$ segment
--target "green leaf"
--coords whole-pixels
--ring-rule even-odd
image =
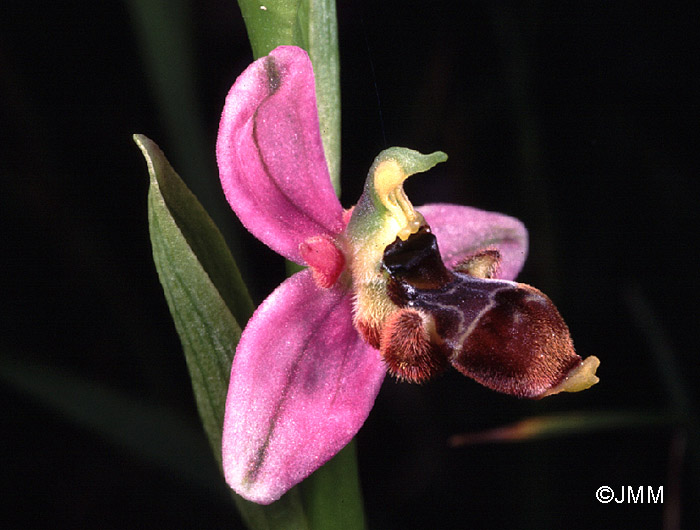
[[[357,469],[356,450],[354,439],[329,462],[318,470],[310,477],[300,484],[305,506],[306,505],[311,529],[340,530],[361,529],[365,527],[365,523],[360,483]]]
[[[302,36],[306,32],[302,32],[302,25],[305,21],[300,18],[300,6],[303,0],[271,0],[267,1],[249,0],[237,0],[246,26],[254,57],[256,59],[266,55],[277,46],[284,45],[294,45],[306,48]]]
[[[240,337],[241,329],[234,314],[244,321],[252,306],[234,262],[217,229],[197,200],[174,171],[157,145],[144,136],[135,135],[134,139],[146,158],[150,175],[150,183],[148,199],[149,225],[154,260],[167,302],[183,346],[201,419],[213,450],[220,462],[221,433],[228,382],[233,353]]]
[[[327,162],[336,194],[340,195],[340,157],[341,153],[340,136],[340,74],[336,10],[334,0],[271,0],[263,2],[256,0],[238,0],[251,44],[254,58],[263,57],[279,45],[293,45],[303,48],[309,53],[314,69],[317,100],[321,134]]]
[[[205,211],[170,165],[156,144],[144,136],[135,134],[134,139],[146,158],[150,175],[150,183],[148,200],[149,224],[154,260],[170,311],[182,343],[199,413],[216,460],[221,468],[221,442],[226,398],[233,354],[241,334],[241,327],[252,313],[253,305],[233,259],[220,233]],[[261,506],[234,495],[235,502],[248,526],[255,529],[308,528],[298,490],[294,489],[273,505]]]
[[[314,68],[317,102],[321,134],[332,183],[337,195],[340,196],[341,122],[340,70],[335,0],[309,0],[301,3],[300,10],[301,18],[307,22],[301,26],[302,32],[307,31],[304,48],[308,51]]]

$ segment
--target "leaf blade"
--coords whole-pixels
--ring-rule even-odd
[[[354,439],[329,462],[318,470],[308,479],[300,484],[303,500],[308,509],[308,514],[311,529],[340,530],[362,529],[366,526],[360,481],[357,466],[356,447]]]
[[[216,460],[221,470],[221,447],[223,419],[233,354],[242,332],[237,317],[244,323],[252,313],[252,303],[232,258],[220,234],[207,214],[170,165],[156,144],[143,135],[134,135],[134,139],[147,160],[150,177],[148,204],[149,224],[155,264],[174,322],[182,343],[199,413]],[[232,494],[240,513],[250,528],[264,530],[279,528],[309,528],[299,494],[295,488],[272,506],[259,506]]]
[[[341,118],[340,95],[340,67],[339,58],[336,9],[334,0],[269,0],[262,5],[258,0],[237,0],[244,19],[253,52],[254,60],[264,56],[279,45],[293,45],[304,49],[308,52],[313,64],[321,135],[332,184],[338,196],[340,195]]]
[[[224,254],[214,255],[213,251],[204,249],[206,240],[216,240],[218,233],[203,209],[179,178],[154,142],[142,136],[134,136],[148,163],[150,176],[148,202],[149,226],[154,260],[170,311],[183,346],[201,419],[215,455],[220,463],[221,426],[230,367],[235,347],[240,337],[241,328],[212,277],[207,272],[204,263],[215,270],[214,260]],[[203,264],[195,249],[200,249],[206,257]],[[195,236],[198,228],[206,235]],[[213,273],[221,281],[223,273]],[[226,290],[231,286],[221,287]]]

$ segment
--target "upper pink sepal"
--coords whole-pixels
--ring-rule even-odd
[[[227,97],[221,120],[217,144],[217,158],[222,186],[229,203],[245,227],[258,238],[281,255],[300,263],[298,245],[310,237],[324,234],[335,235],[343,230],[343,210],[332,188],[319,130],[312,65],[305,51],[294,46],[280,46],[248,67],[236,81]]]
[[[499,213],[485,211],[470,207],[439,203],[425,205],[417,208],[423,215],[437,239],[441,256],[447,267],[453,268],[465,259],[474,255],[480,251],[491,248],[499,251],[501,259],[496,275],[497,278],[513,280],[520,271],[527,256],[528,242],[527,230],[519,220]]]
[[[369,414],[385,374],[385,368],[378,351],[363,342],[352,324],[352,294],[341,288],[323,289],[316,286],[310,271],[305,270],[287,279],[259,307],[244,330],[233,361],[223,429],[223,467],[227,482],[241,496],[258,503],[269,504],[326,462],[353,438]]]

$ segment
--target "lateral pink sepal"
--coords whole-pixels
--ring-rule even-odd
[[[326,462],[353,438],[369,414],[385,374],[385,368],[378,351],[363,342],[352,324],[352,294],[338,286],[328,289],[318,288],[307,269],[286,280],[259,307],[243,332],[233,362],[223,430],[223,466],[226,479],[230,486],[246,499],[263,504],[271,503]]]

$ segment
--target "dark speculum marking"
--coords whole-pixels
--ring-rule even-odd
[[[572,369],[581,363],[581,358],[575,353],[567,326],[554,305],[543,293],[527,285],[503,280],[485,279],[447,269],[441,260],[434,235],[426,228],[409,237],[407,241],[397,240],[386,248],[383,265],[389,274],[388,293],[393,302],[401,308],[409,308],[431,317],[435,327],[429,335],[435,348],[419,347],[417,351],[410,343],[418,337],[417,330],[407,325],[387,326],[382,335],[382,353],[400,360],[399,346],[406,349],[406,356],[427,366],[411,369],[423,378],[427,374],[433,374],[446,358],[456,369],[491,389],[516,396],[536,398],[563,381]],[[426,354],[437,357],[422,361]]]

